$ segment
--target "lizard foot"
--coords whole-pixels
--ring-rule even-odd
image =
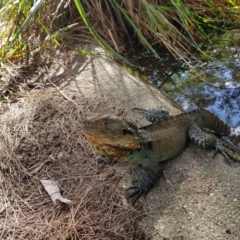
[[[221,141],[217,140],[215,146],[215,151],[213,155],[213,159],[218,152],[222,153],[225,158],[226,159],[228,164],[231,165],[232,159],[230,159],[226,151],[226,148]]]
[[[146,199],[146,196],[151,189],[152,189],[159,179],[163,174],[163,168],[161,167],[160,166],[159,170],[150,174],[149,174],[147,178],[142,180],[138,183],[138,186],[133,186],[127,189],[127,191],[133,189],[134,191],[129,197],[128,195],[128,199],[132,199],[132,204],[134,205],[139,198],[143,195],[144,195]]]
[[[162,120],[169,118],[169,112],[161,109],[148,109],[148,110],[140,108],[134,108],[131,110],[136,111],[140,111],[144,112],[147,120],[152,123],[161,121]]]

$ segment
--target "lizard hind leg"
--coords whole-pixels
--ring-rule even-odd
[[[228,162],[229,163],[231,163],[231,158],[230,160],[229,155],[231,156],[230,152],[226,147],[214,134],[210,133],[204,132],[201,128],[194,124],[192,124],[188,132],[188,136],[190,140],[202,147],[205,148],[210,148],[215,149],[215,153],[214,153],[213,157],[215,156],[217,152],[221,152],[225,158]]]
[[[204,148],[215,148],[216,142],[217,142],[217,138],[215,135],[205,132],[199,127],[195,124],[192,124],[189,129],[188,132],[188,138],[193,142]]]
[[[152,123],[161,121],[162,120],[169,118],[169,112],[161,109],[148,109],[148,110],[140,108],[133,108],[135,109],[131,109],[135,111],[140,111],[144,112],[147,120]]]

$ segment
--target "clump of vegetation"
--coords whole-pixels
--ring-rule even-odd
[[[122,54],[127,51],[132,47],[132,41],[134,41],[134,45],[143,46],[149,50],[158,57],[157,47],[163,46],[176,57],[183,57],[187,54],[191,54],[192,49],[200,50],[198,45],[198,41],[210,41],[210,37],[213,32],[222,32],[229,29],[238,27],[240,23],[237,1],[221,0],[202,1],[198,2],[190,0],[173,0],[169,1],[163,0],[138,0],[132,1],[110,0],[97,1],[93,0],[74,0],[74,3],[70,1],[45,1],[41,0],[37,1],[20,1],[6,0],[1,3],[0,15],[2,20],[1,25],[0,37],[1,41],[0,48],[0,57],[3,62],[21,57],[26,56],[40,47],[45,47],[50,45],[51,49],[55,46],[59,47],[63,45],[71,48],[84,41],[89,39],[89,32],[99,44],[109,51],[119,60],[124,61]],[[81,51],[85,54],[91,54],[87,52]]]
[[[192,48],[199,49],[197,40],[209,40],[210,33],[215,32],[222,32],[229,28],[239,26],[240,20],[238,13],[237,2],[225,0],[223,1],[204,1],[198,2],[190,0],[184,1],[151,0],[125,1],[109,0],[101,1],[84,1],[82,6],[77,0],[75,2],[78,7],[81,16],[86,24],[93,33],[95,38],[106,41],[110,45],[120,54],[128,49],[133,39],[151,51],[155,55],[159,55],[154,48],[160,45],[167,48],[174,56],[178,56],[183,51],[190,54]]]
[[[42,0],[36,1],[22,1],[4,0],[2,4],[0,12],[1,21],[0,38],[0,58],[2,62],[12,61],[16,62],[17,59],[24,59],[28,61],[32,61],[35,55],[35,59],[38,63],[42,62],[46,63],[47,58],[49,61],[49,56],[45,56],[48,52],[53,53],[55,48],[62,47],[64,43],[65,45],[73,48],[76,42],[83,44],[87,40],[89,40],[89,33],[85,30],[87,29],[82,22],[82,21],[73,2],[69,1],[46,1]]]

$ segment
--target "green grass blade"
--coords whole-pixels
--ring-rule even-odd
[[[127,65],[131,67],[135,66],[131,63],[125,58],[119,54],[108,44],[107,43],[94,29],[89,22],[86,16],[86,14],[83,8],[83,6],[80,0],[74,0],[74,2],[81,17],[84,23],[88,28],[90,33],[91,33],[94,38],[102,48],[107,50],[114,56],[118,59],[123,62]]]
[[[154,56],[158,57],[159,56],[157,52],[155,51],[151,45],[144,36],[139,29],[128,15],[126,11],[119,5],[117,1],[113,0],[109,0],[109,2],[116,6],[117,6],[117,7],[122,13],[127,20],[129,24],[130,24],[141,40],[149,49],[154,55]]]
[[[4,58],[6,55],[13,46],[16,41],[19,37],[20,35],[32,19],[37,11],[42,5],[44,1],[45,0],[39,0],[35,2],[35,3],[30,10],[29,14],[28,16],[20,27],[18,31],[16,33],[14,37],[11,41],[7,48],[6,49],[3,55]]]

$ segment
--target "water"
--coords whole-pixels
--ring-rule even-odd
[[[139,66],[140,73],[148,76],[149,82],[151,84],[167,93],[169,96],[185,110],[191,110],[197,107],[201,107],[206,109],[218,116],[222,120],[229,125],[233,127],[232,131],[232,135],[235,135],[240,141],[240,40],[240,32],[232,32],[220,37],[216,37],[213,41],[212,45],[205,47],[204,53],[205,52],[215,60],[208,60],[202,57],[202,61],[190,60],[191,64],[196,68],[197,72],[189,69],[188,65],[182,61],[176,60],[167,53],[161,54],[161,58],[155,58],[149,53],[141,53],[136,57],[130,58],[134,63]]]

